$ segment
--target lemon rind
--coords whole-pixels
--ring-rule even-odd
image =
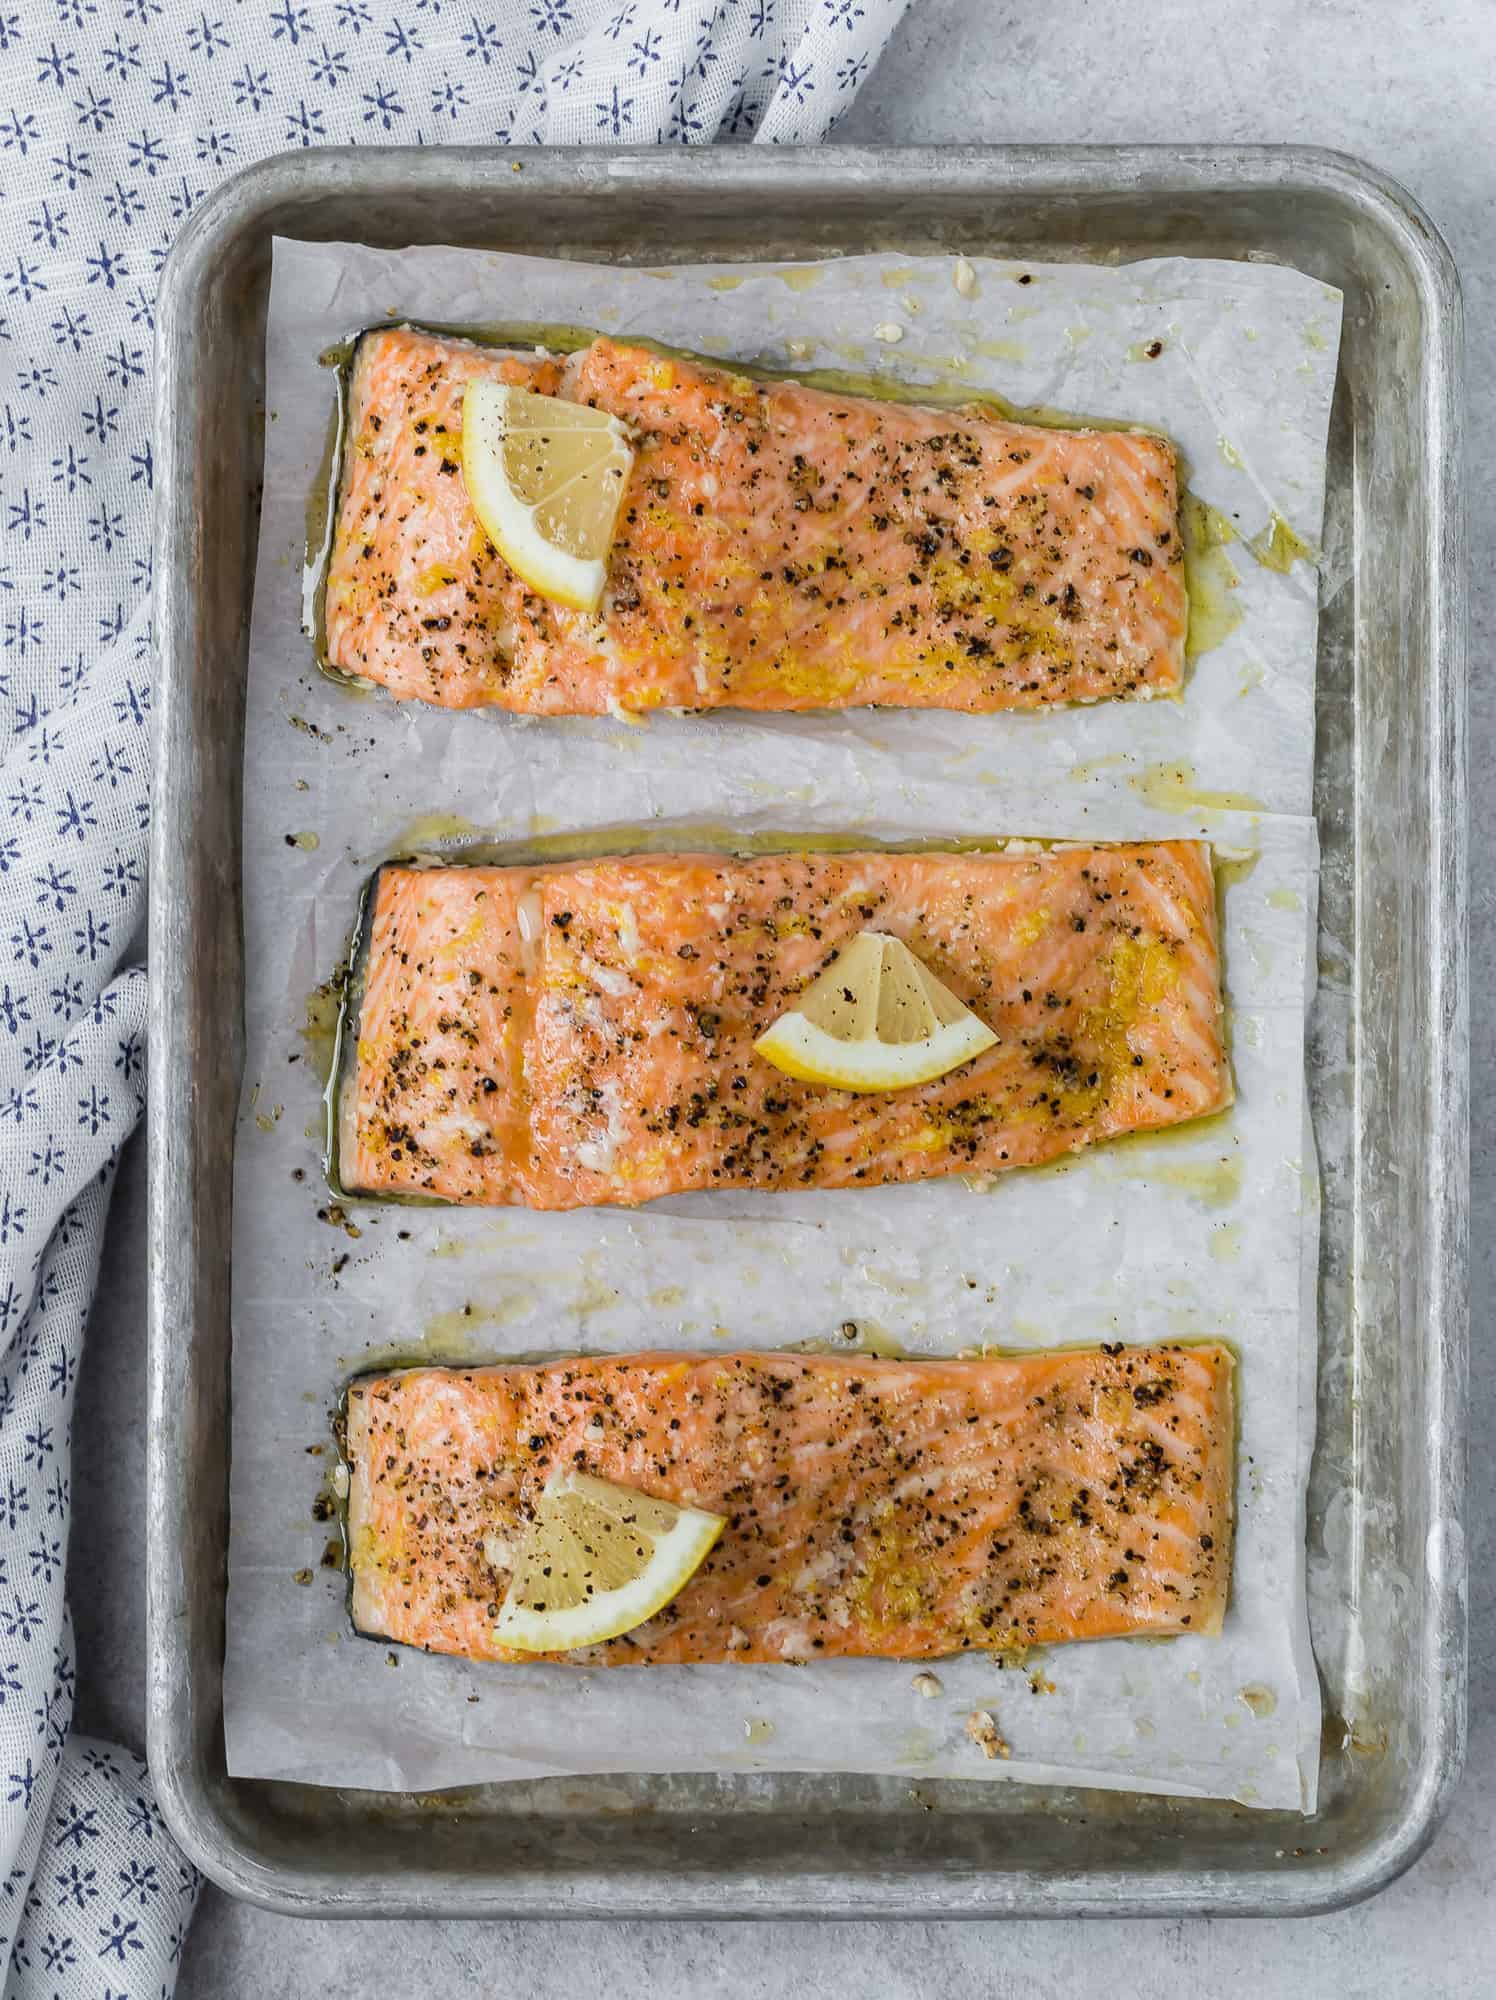
[[[888,1045],[871,1038],[854,1041],[839,1040],[795,1010],[783,1016],[753,1044],[757,1052],[784,1073],[800,1080],[862,1093],[887,1092],[934,1081],[969,1062],[996,1043],[997,1035],[973,1013],[942,1028],[921,1042]]]
[[[505,1598],[493,1627],[494,1640],[508,1648],[527,1653],[561,1652],[601,1644],[630,1632],[653,1617],[685,1587],[722,1534],[726,1520],[697,1508],[682,1507],[673,1528],[655,1542],[655,1552],[640,1576],[614,1591],[602,1592],[582,1604],[551,1612],[534,1612]]]
[[[487,536],[510,569],[534,592],[564,607],[591,615],[598,611],[606,586],[606,559],[577,557],[547,541],[535,528],[534,509],[519,498],[494,468],[509,395],[509,385],[475,381],[465,391],[461,451],[462,476],[472,505]],[[557,399],[546,399],[556,402],[556,429],[594,428],[575,414],[581,408]]]

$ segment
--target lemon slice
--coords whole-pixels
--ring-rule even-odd
[[[756,1051],[780,1070],[799,1079],[860,1092],[896,1090],[937,1079],[994,1045],[998,1036],[926,968],[900,939],[864,930],[803,993],[796,1008],[784,1014],[755,1044]]]
[[[599,608],[605,584],[606,561],[633,458],[626,428],[618,419],[587,406],[487,380],[468,385],[463,402],[462,471],[468,494],[484,530],[509,567],[539,595],[590,614]]]
[[[514,1570],[493,1631],[501,1644],[525,1652],[561,1651],[600,1643],[626,1633],[655,1615],[690,1580],[726,1525],[720,1516],[648,1496],[588,1474],[563,1469],[548,1480],[515,1561]]]

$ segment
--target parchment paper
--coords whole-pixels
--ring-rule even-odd
[[[306,499],[317,475],[334,385],[318,354],[379,319],[578,321],[791,366],[813,361],[949,381],[954,356],[973,390],[1159,424],[1185,448],[1197,490],[1255,535],[1275,512],[1314,542],[1340,303],[1319,284],[1278,267],[1167,262],[1112,269],[973,264],[974,295],[956,289],[951,260],[858,259],[802,273],[607,270],[450,250],[387,252],[277,244],[269,323],[266,479],[249,674],[245,787],[246,1084],[236,1156],[232,1509],[225,1722],[231,1771],[333,1784],[423,1789],[547,1773],[637,1770],[812,1769],[1092,1783],[1310,1809],[1317,1770],[1318,1696],[1304,1610],[1302,1499],[1313,1421],[1317,1193],[1303,1084],[1317,861],[1309,808],[1315,613],[1313,570],[1273,571],[1237,549],[1241,624],[1194,668],[1184,703],[1118,704],[1044,717],[653,718],[649,725],[454,715],[350,691],[318,675],[299,626]],[[301,1030],[307,996],[342,956],[362,879],[386,854],[600,828],[700,841],[707,829],[893,836],[1208,837],[1240,858],[1225,871],[1225,953],[1238,1101],[1228,1118],[978,1188],[961,1182],[815,1195],[714,1195],[573,1216],[344,1204],[342,1223],[319,1177],[319,1078]],[[631,1670],[471,1666],[355,1637],[312,1505],[328,1469],[327,1413],[348,1374],[389,1360],[845,1340],[845,1324],[914,1352],[1224,1335],[1241,1355],[1239,1526],[1231,1610],[1223,1638],[1057,1648],[1019,1673],[971,1656],[936,1665],[940,1694],[923,1699],[898,1663]],[[974,1708],[995,1713],[1012,1761],[987,1762],[964,1730]],[[1156,361],[1127,358],[1160,338]]]

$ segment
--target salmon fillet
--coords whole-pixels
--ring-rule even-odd
[[[1004,1359],[898,1361],[779,1353],[653,1354],[462,1370],[420,1369],[357,1380],[348,1391],[346,1423],[353,1623],[359,1630],[436,1652],[482,1659],[519,1658],[491,1636],[520,1533],[551,1468],[572,1464],[624,1486],[724,1515],[728,1526],[705,1562],[670,1605],[628,1636],[565,1658],[605,1663],[770,1662],[863,1654],[904,1659],[1139,1633],[1219,1632],[1229,1588],[1233,1471],[1232,1357],[1221,1345],[1057,1352]]]
[[[1209,847],[1185,842],[976,854],[790,853],[749,860],[706,855],[624,857],[550,868],[386,865],[372,882],[349,1000],[337,1123],[338,1177],[344,1190],[551,1209],[638,1202],[698,1189],[854,1187],[1035,1164],[1122,1133],[1170,1125],[1224,1108],[1232,1094],[1223,1038],[1215,890]],[[994,1047],[940,1080],[895,1092],[858,1095],[788,1078],[756,1053],[752,1043],[863,928],[895,934],[999,1036]]]
[[[351,371],[347,449],[324,604],[327,661],[408,697],[459,709],[488,703],[526,714],[594,714],[655,708],[801,710],[873,704],[989,711],[1172,693],[1182,686],[1187,615],[1174,454],[1166,442],[1146,433],[1068,431],[1004,421],[976,409],[922,408],[762,380],[602,338],[566,360],[505,355],[402,327],[365,335]],[[598,406],[628,423],[637,453],[609,563],[607,596],[597,618],[549,604],[513,577],[477,524],[458,465],[463,391],[478,376],[520,383]]]

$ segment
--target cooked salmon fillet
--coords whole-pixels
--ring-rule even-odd
[[[462,1370],[419,1369],[355,1381],[346,1415],[353,1620],[359,1630],[430,1650],[481,1659],[517,1658],[491,1636],[520,1533],[551,1468],[564,1465],[727,1518],[721,1540],[671,1604],[632,1634],[573,1657],[612,1664],[800,1661],[843,1654],[909,1658],[1137,1633],[1218,1632],[1228,1596],[1233,1485],[1232,1357],[1221,1345],[1055,1352],[1007,1359],[899,1361],[781,1353],[653,1354]]]
[[[457,708],[493,704],[522,713],[584,714],[669,708],[818,709],[871,704],[987,711],[1170,693],[1182,686],[1187,615],[1174,452],[1156,435],[1063,430],[1004,421],[985,412],[911,406],[762,380],[602,338],[564,361],[502,354],[402,327],[366,334],[352,364],[344,471],[324,601],[328,663],[408,697]],[[476,377],[493,377],[595,405],[627,422],[637,450],[596,619],[538,598],[506,568],[476,521],[459,468],[463,390]]]
[[[1232,1086],[1223,1041],[1214,875],[1208,846],[1191,841],[976,854],[786,853],[748,860],[706,855],[621,857],[552,868],[386,865],[372,882],[350,996],[337,1122],[338,1175],[344,1190],[551,1209],[642,1201],[698,1189],[866,1186],[1035,1164],[1119,1134],[1178,1123],[1226,1106]],[[858,1095],[789,1078],[756,1053],[752,1044],[862,929],[895,934],[999,1036],[994,1047],[940,1080],[894,1092]]]

